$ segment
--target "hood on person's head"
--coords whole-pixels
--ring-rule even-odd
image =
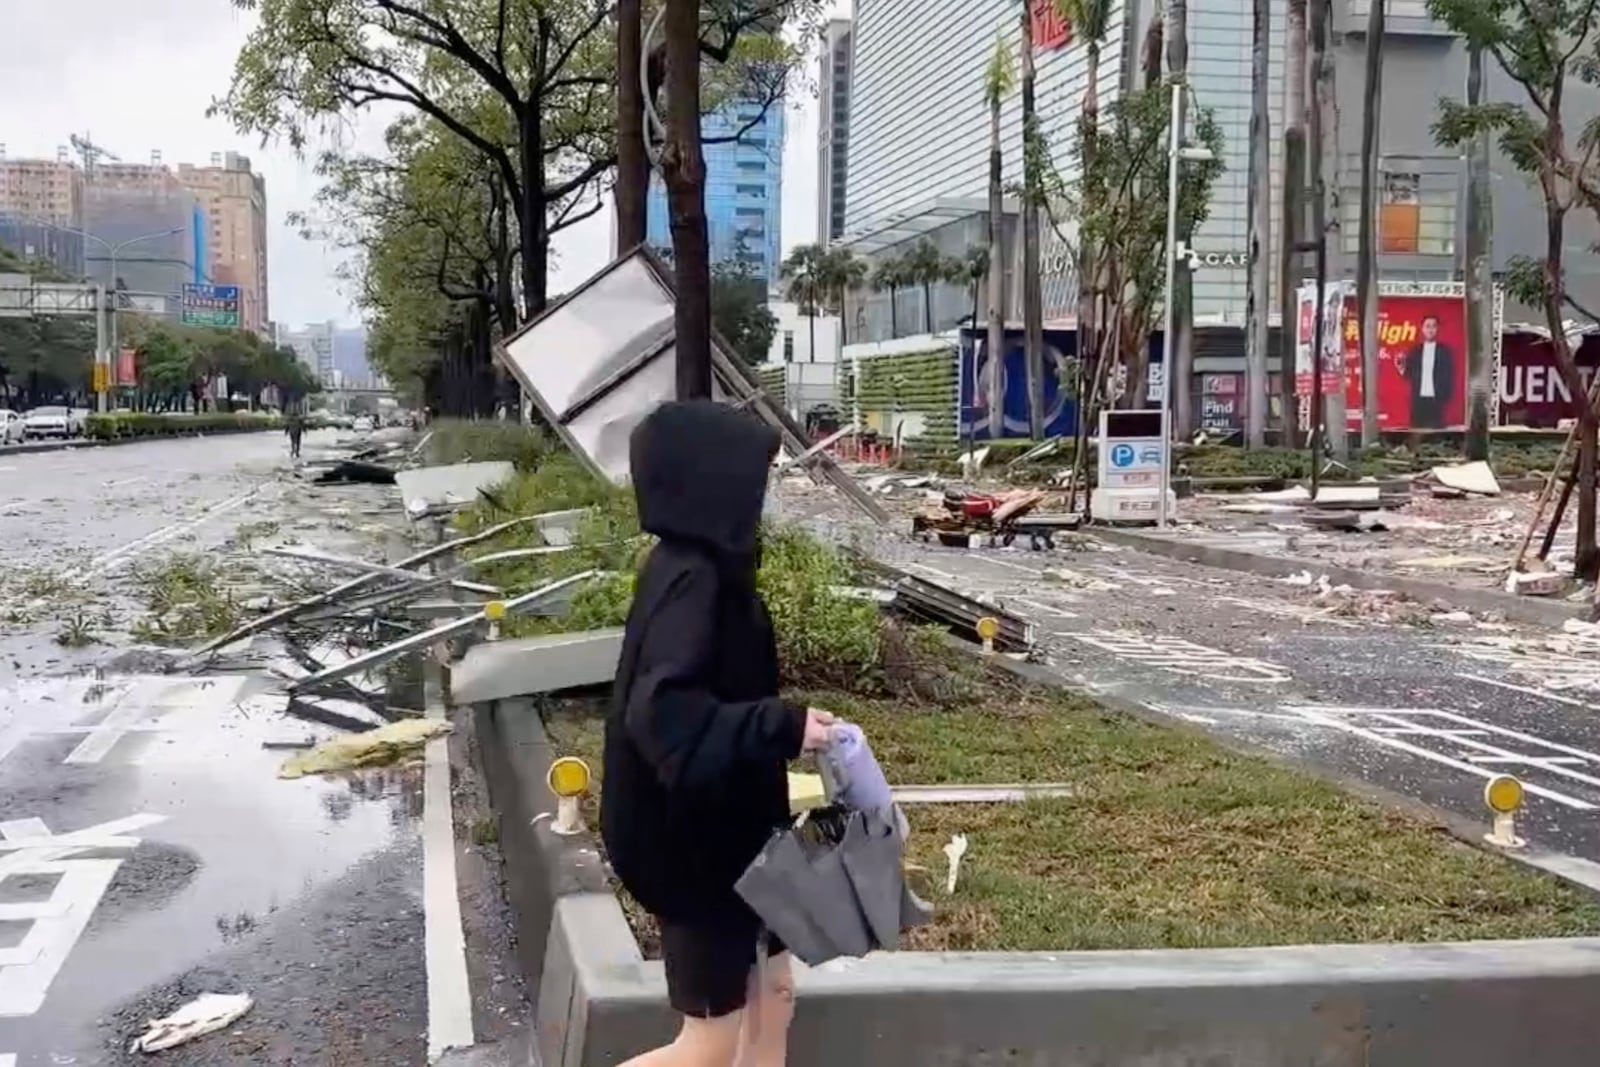
[[[665,403],[650,414],[634,429],[630,441],[631,474],[642,529],[658,537],[693,540],[728,558],[754,560],[770,465],[777,452],[780,440],[776,432],[749,413],[707,400]]]

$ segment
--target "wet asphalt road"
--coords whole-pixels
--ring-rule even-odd
[[[999,604],[1033,622],[1051,670],[1091,691],[1154,709],[1222,735],[1487,825],[1482,787],[1496,772],[1518,775],[1530,792],[1518,831],[1539,848],[1600,862],[1600,657],[1541,647],[1555,632],[1532,627],[1446,624],[1405,625],[1323,615],[1311,591],[1278,581],[1108,547],[1097,550],[950,549],[885,535],[868,540],[871,552],[916,574]]]
[[[431,905],[423,889],[425,806],[421,766],[292,780],[277,778],[284,745],[332,736],[332,729],[284,716],[280,681],[259,672],[190,677],[116,668],[131,659],[126,639],[69,652],[54,646],[47,613],[29,629],[0,637],[13,669],[0,684],[0,1067],[129,1063],[148,1058],[127,1048],[145,1024],[203,993],[249,993],[256,1004],[238,1024],[161,1055],[176,1064],[420,1064],[427,1061],[431,974],[423,952]],[[281,435],[262,434],[0,458],[0,536],[6,567],[63,568],[115,588],[125,567],[168,551],[215,551],[242,523],[272,520],[328,551],[372,555],[374,550],[320,515],[379,508],[385,494],[371,487],[316,493],[286,479],[288,454]],[[471,1010],[480,1036],[513,1031],[524,1019],[504,916],[496,910],[495,865],[461,839],[476,814],[451,806],[448,786],[438,816],[457,827],[455,853],[468,943],[476,953]],[[455,750],[457,793],[465,768]]]

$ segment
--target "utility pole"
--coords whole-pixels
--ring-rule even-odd
[[[1193,271],[1183,270],[1170,281],[1164,297],[1176,313],[1170,317],[1175,334],[1171,357],[1163,368],[1163,380],[1173,399],[1177,436],[1187,441],[1194,431],[1192,395],[1193,317]],[[1169,76],[1186,89],[1176,96],[1173,120],[1180,132],[1185,128],[1187,96],[1187,0],[1167,0],[1166,51]],[[1193,239],[1192,229],[1186,225],[1177,236],[1186,243]],[[1168,193],[1176,200],[1176,186]]]
[[[1034,44],[1031,7],[1025,4],[1021,19],[1021,101],[1024,136],[1023,163],[1024,171],[1022,200],[1024,360],[1030,438],[1040,440],[1044,435],[1041,380],[1043,359],[1042,306],[1040,263],[1039,195],[1042,184],[1038,173],[1039,161],[1035,158],[1036,134]]]
[[[1246,315],[1246,440],[1250,447],[1262,447],[1265,442],[1265,424],[1268,405],[1267,351],[1269,346],[1270,258],[1270,105],[1268,92],[1271,0],[1252,0],[1252,27],[1251,104],[1247,204],[1248,226],[1248,289]]]

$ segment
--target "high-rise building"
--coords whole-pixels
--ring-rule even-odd
[[[241,327],[254,333],[263,331],[269,318],[267,290],[267,214],[265,182],[262,176],[253,172],[249,158],[232,152],[213,153],[209,167],[180,164],[177,180],[197,198],[203,217],[207,240],[206,269],[212,284],[239,286]]]
[[[819,83],[818,142],[818,242],[825,245],[843,235],[846,216],[847,170],[851,78],[852,74],[852,21],[846,17],[829,20],[821,35]]]
[[[278,326],[276,341],[278,345],[291,348],[302,363],[323,385],[331,387],[335,382],[335,336],[338,331],[332,320],[322,323],[309,324],[299,330],[291,330]]]
[[[359,388],[374,388],[378,380],[366,356],[367,340],[367,330],[363,327],[336,328],[333,338],[333,367],[346,384]]]
[[[782,157],[785,125],[782,100],[763,108],[762,103],[736,101],[705,117],[702,123],[706,169],[705,204],[712,263],[737,260],[770,287],[776,282],[781,258]],[[658,176],[652,177],[648,206],[647,241],[656,248],[670,249],[671,239],[665,191]]]
[[[97,161],[85,176],[83,229],[94,238],[85,244],[86,274],[91,280],[110,287],[117,284],[136,293],[166,297],[174,308],[185,284],[209,281],[207,269],[207,234],[198,201],[154,152],[150,164]]]
[[[871,259],[930,236],[954,255],[984,238],[969,216],[986,211],[988,116],[980,88],[992,50],[972,43],[993,40],[998,27],[1004,47],[1016,56],[1022,35],[1013,0],[927,0],[920,4],[858,0],[853,28],[844,242]],[[1465,84],[1466,50],[1446,27],[1430,18],[1423,0],[1390,0],[1384,45],[1380,273],[1389,279],[1431,281],[1458,278],[1464,173],[1459,151],[1436,144],[1431,129],[1439,96],[1460,96]],[[1191,242],[1204,264],[1193,276],[1196,324],[1238,329],[1245,315],[1252,0],[1215,0],[1188,7],[1189,79],[1197,105],[1211,110],[1222,132],[1224,172],[1214,187],[1207,218]],[[1089,76],[1083,43],[1046,0],[1030,0],[1035,41],[1037,115],[1057,168],[1071,187],[1076,171],[1074,130]],[[1360,138],[1367,0],[1335,3],[1335,79],[1341,124],[1337,162],[1341,211],[1333,274],[1351,276],[1359,234]],[[1495,268],[1517,255],[1543,256],[1540,195],[1495,149],[1494,157]],[[1097,78],[1102,109],[1141,84],[1138,47],[1160,6],[1156,0],[1113,0]],[[1276,309],[1278,224],[1282,187],[1281,139],[1284,55],[1280,33],[1270,40],[1271,212],[1270,276]],[[1067,252],[1050,227],[1044,227],[1042,285],[1046,319],[1075,320],[1076,286]],[[850,336],[865,340],[889,335],[888,295],[864,293],[856,300]],[[1022,148],[1019,94],[1011,93],[1001,108],[1005,182],[1021,178]],[[948,328],[970,314],[971,293],[954,286],[935,298],[936,328]],[[1568,126],[1579,127],[1600,110],[1597,94],[1569,91]],[[1600,300],[1600,267],[1582,256],[1568,282]],[[1526,103],[1492,60],[1485,74],[1491,99]],[[1574,246],[1588,246],[1589,220],[1575,218]],[[1284,24],[1286,0],[1272,0],[1270,17],[1277,28]],[[916,297],[902,293],[899,317],[903,325]],[[1008,269],[1015,272],[1015,241],[1005,247]],[[1019,285],[1012,284],[1011,313],[1019,313]]]
[[[73,277],[84,274],[83,236],[75,231],[82,230],[84,189],[82,172],[62,153],[57,160],[27,159],[8,159],[0,145],[0,242],[26,258],[46,260]]]

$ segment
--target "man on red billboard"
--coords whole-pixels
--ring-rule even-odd
[[[1448,418],[1456,409],[1451,403],[1458,378],[1456,363],[1457,354],[1451,346],[1439,340],[1439,317],[1429,312],[1421,321],[1422,340],[1405,354],[1399,367],[1409,386],[1410,404],[1409,429],[1439,429],[1446,427]]]

